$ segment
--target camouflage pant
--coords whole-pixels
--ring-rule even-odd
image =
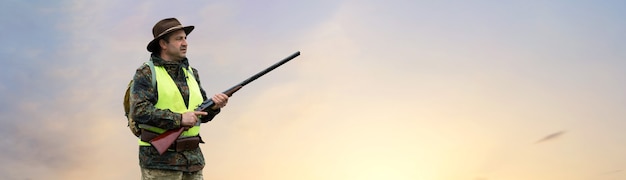
[[[177,171],[167,170],[151,169],[141,168],[142,177],[142,180],[203,180],[203,178],[202,171],[191,172],[187,172]]]

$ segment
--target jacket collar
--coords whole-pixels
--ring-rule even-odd
[[[180,61],[168,61],[164,60],[158,55],[157,55],[153,53],[150,60],[154,63],[155,66],[159,66],[170,67],[174,66],[177,67],[179,66],[183,68],[188,68],[189,64],[187,57]]]

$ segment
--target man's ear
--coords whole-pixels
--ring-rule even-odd
[[[167,48],[167,44],[165,40],[161,39],[160,38],[159,43],[161,49],[166,49]]]

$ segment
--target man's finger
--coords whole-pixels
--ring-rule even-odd
[[[222,93],[223,94],[216,94],[215,97],[221,99],[227,99],[228,97],[228,96]]]
[[[221,103],[227,101],[227,98],[216,96],[211,99],[216,103]]]
[[[203,111],[194,111],[194,113],[196,116],[201,115],[208,115],[208,113]]]

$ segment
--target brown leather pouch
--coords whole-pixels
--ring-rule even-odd
[[[153,139],[157,137],[159,134],[143,129],[142,129],[140,137],[141,141],[148,142]]]
[[[178,152],[186,150],[191,150],[195,149],[199,147],[200,139],[200,137],[196,136],[194,137],[190,137],[177,139],[175,143],[175,150]]]

